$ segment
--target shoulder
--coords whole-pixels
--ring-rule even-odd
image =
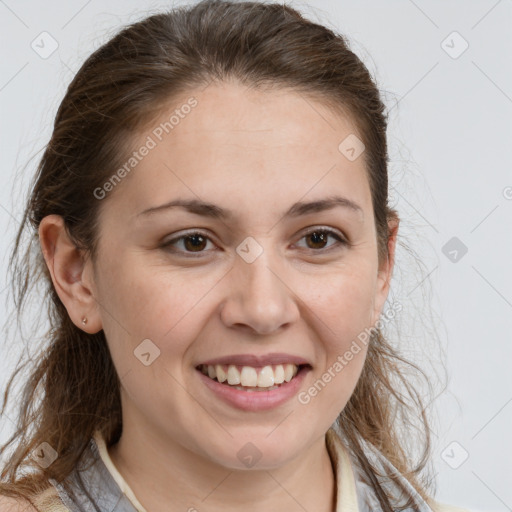
[[[37,512],[37,509],[26,501],[18,498],[13,498],[1,495],[0,496],[0,512]]]
[[[14,498],[0,495],[0,512],[37,512],[41,511],[62,512],[70,512],[68,508],[62,502],[55,487],[52,485],[37,493],[32,499],[33,505],[23,498]]]
[[[472,512],[467,509],[462,508],[447,504],[440,503],[433,500],[430,504],[431,509],[435,512]]]

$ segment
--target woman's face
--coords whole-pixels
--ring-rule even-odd
[[[351,396],[361,372],[367,347],[359,341],[360,350],[340,369],[338,364],[361,332],[375,324],[386,298],[391,268],[387,266],[378,274],[377,244],[369,185],[357,140],[356,127],[313,100],[290,91],[257,92],[232,83],[196,90],[174,102],[135,142],[136,160],[128,161],[122,181],[115,185],[101,204],[99,258],[90,279],[99,317],[121,382],[124,431],[152,436],[166,448],[177,446],[228,468],[245,468],[258,458],[258,468],[273,468],[288,462],[323,437]],[[294,365],[298,366],[296,377],[272,390],[237,390],[236,383],[266,388],[294,373]],[[175,201],[193,204],[187,208],[178,206],[147,211]],[[345,198],[346,202],[322,203],[335,197]],[[200,370],[209,363],[212,378]]]

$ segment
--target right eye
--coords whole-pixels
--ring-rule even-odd
[[[199,253],[209,252],[203,250],[207,244],[208,241],[211,241],[210,238],[203,233],[198,231],[192,231],[177,237],[176,237],[163,243],[160,247],[161,248],[172,253],[181,253],[187,257],[195,253]],[[181,242],[183,249],[176,250],[172,247]],[[195,258],[199,256],[191,256]]]

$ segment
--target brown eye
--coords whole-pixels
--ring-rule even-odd
[[[206,246],[206,242],[207,238],[200,234],[193,234],[195,235],[190,235],[183,237],[184,243],[185,248],[194,252],[201,251]]]
[[[198,257],[202,254],[210,252],[206,249],[208,242],[211,242],[210,238],[201,232],[190,232],[190,233],[177,237],[162,244],[161,248],[169,252],[191,256],[195,253]],[[319,229],[317,228],[307,233],[301,238],[307,240],[305,249],[317,252],[326,252],[331,249],[335,249],[340,246],[348,246],[349,243],[335,231],[331,229]],[[336,242],[327,245],[330,238],[334,239]]]
[[[208,252],[204,250],[211,239],[201,232],[192,232],[179,237],[178,237],[163,243],[160,247],[170,252],[177,253],[182,253],[186,254]],[[181,247],[178,246],[179,243]]]
[[[327,247],[327,251],[332,247],[342,245],[348,245],[348,243],[335,231],[328,229],[315,229],[305,234],[303,238],[310,241],[306,243],[307,247],[305,248],[315,251],[321,251]],[[326,247],[329,238],[334,238],[337,242]]]
[[[321,232],[317,231],[306,236],[306,239],[311,241],[312,243],[309,248],[318,249],[323,249],[325,246],[327,242],[330,235],[325,232]]]

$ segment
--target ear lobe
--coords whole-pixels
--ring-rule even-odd
[[[82,254],[70,238],[66,230],[63,218],[57,215],[49,215],[42,219],[39,228],[39,239],[43,255],[51,276],[53,284],[59,297],[66,308],[71,319],[76,326],[89,333],[98,332],[102,327],[100,318],[98,313],[97,302],[94,297],[90,286],[82,280],[85,267],[91,262],[85,262]],[[83,317],[87,317],[87,330],[82,322]]]

